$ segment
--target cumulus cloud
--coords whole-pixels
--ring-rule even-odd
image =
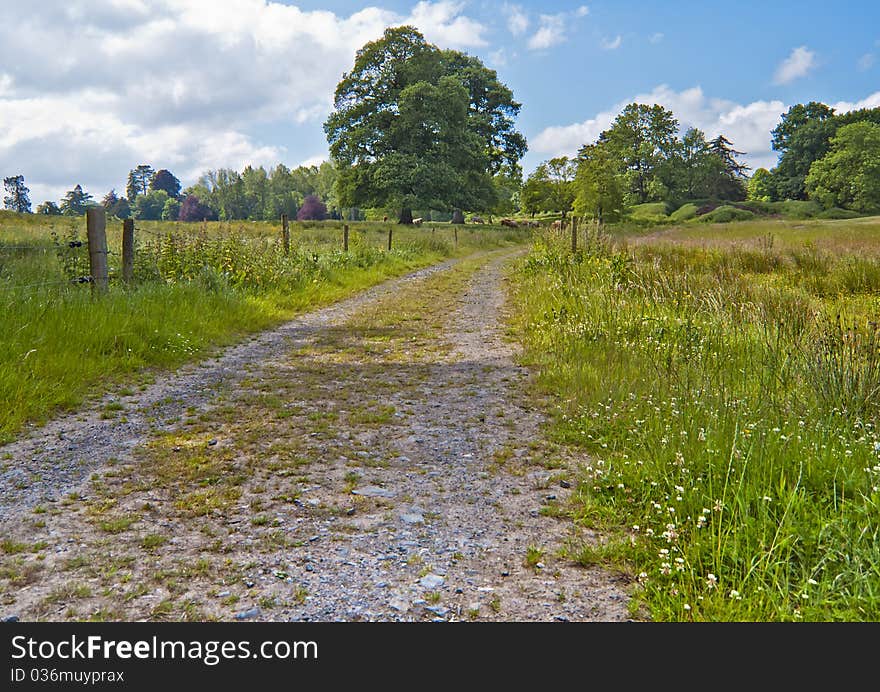
[[[857,65],[860,71],[866,71],[872,68],[876,61],[876,56],[872,53],[866,53],[858,60]]]
[[[837,113],[844,113],[856,110],[867,109],[871,109],[880,107],[880,90],[870,95],[861,101],[855,102],[850,102],[842,101],[831,105]]]
[[[608,129],[622,109],[629,103],[659,104],[675,113],[683,129],[698,127],[710,138],[723,134],[732,141],[736,148],[747,153],[746,159],[752,167],[773,167],[777,160],[770,144],[770,132],[778,123],[786,108],[782,101],[758,101],[743,105],[727,100],[707,97],[699,86],[677,92],[666,85],[660,85],[649,93],[639,94],[582,122],[563,126],[548,127],[530,140],[530,152],[545,158],[564,155],[573,156],[583,144],[594,142],[604,130]]]
[[[603,39],[600,44],[600,45],[603,50],[612,51],[617,49],[621,46],[622,42],[622,36],[618,34],[615,38],[611,39]]]
[[[527,44],[530,49],[535,50],[544,50],[564,41],[565,39],[565,20],[562,14],[555,15],[541,15],[539,21],[539,27],[535,34],[530,38]]]
[[[466,15],[464,3],[451,0],[419,1],[405,14],[372,6],[345,16],[322,10],[310,11],[271,0],[54,0],[40,0],[13,21],[0,24],[0,166],[0,175],[24,174],[33,200],[58,199],[77,182],[97,196],[123,185],[129,169],[141,162],[169,168],[187,185],[207,168],[276,163],[288,154],[284,145],[260,142],[260,128],[291,129],[298,123],[317,130],[331,107],[331,95],[342,73],[351,67],[356,50],[391,26],[414,23],[429,40],[444,47],[465,49],[486,46],[486,27]]]
[[[778,85],[784,85],[809,74],[817,65],[815,52],[809,49],[805,45],[794,49],[790,55],[778,67],[774,76],[774,83]]]

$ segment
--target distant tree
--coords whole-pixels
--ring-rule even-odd
[[[37,206],[36,213],[39,214],[53,216],[57,216],[62,214],[62,211],[56,203],[51,201],[45,201]]]
[[[577,171],[573,187],[575,194],[574,209],[578,214],[595,218],[601,223],[617,219],[622,214],[624,203],[624,181],[619,168],[619,163],[606,144],[597,143],[583,147],[578,154]]]
[[[811,102],[793,106],[783,115],[780,124],[771,132],[773,149],[780,153],[780,159],[774,172],[777,179],[777,186],[781,197],[785,199],[806,199],[805,180],[813,163],[823,157],[829,150],[831,138],[835,132],[834,109],[822,103]]]
[[[659,105],[633,104],[627,106],[617,117],[609,129],[600,134],[599,142],[607,144],[611,154],[619,161],[625,178],[628,203],[636,204],[665,198],[673,184],[675,154],[677,150],[679,123],[671,112]]]
[[[246,218],[256,220],[275,218],[271,213],[269,179],[267,173],[263,167],[254,168],[248,165],[242,172],[241,176],[246,208]]]
[[[181,205],[178,216],[178,220],[184,222],[198,222],[206,220],[216,220],[216,214],[210,207],[202,203],[196,195],[192,194],[188,194]]]
[[[67,192],[60,206],[61,214],[69,216],[80,216],[85,213],[88,208],[93,205],[92,200],[92,195],[83,191],[81,185],[77,184],[74,189]]]
[[[566,157],[557,157],[540,164],[527,180],[523,188],[523,197],[527,213],[533,214],[538,211],[561,213],[564,218],[572,209],[576,193],[574,183],[577,170],[577,162]]]
[[[323,220],[327,218],[327,206],[319,199],[313,195],[308,195],[305,199],[297,214],[297,221],[314,220]]]
[[[752,175],[748,182],[747,189],[747,200],[768,202],[776,200],[775,183],[773,174],[765,168],[758,168]]]
[[[523,186],[523,174],[521,166],[517,163],[512,165],[505,164],[492,178],[492,182],[495,189],[494,202],[488,209],[476,211],[485,211],[492,215],[506,216],[516,211],[520,207],[521,193]]]
[[[205,172],[200,178],[198,185],[204,192],[200,199],[217,212],[218,216],[222,221],[247,218],[248,206],[242,177],[237,171],[230,169],[219,169]]]
[[[4,207],[9,210],[21,213],[31,213],[31,203],[29,197],[29,189],[25,186],[23,174],[4,178],[4,187],[7,193],[4,199]]]
[[[737,201],[745,200],[747,194],[746,183],[750,168],[745,164],[740,162],[737,157],[745,154],[734,149],[732,143],[721,134],[709,143],[708,152],[713,156],[718,167],[717,171],[710,183],[710,196],[720,200]]]
[[[129,173],[126,189],[126,194],[130,203],[134,204],[136,197],[141,194],[145,195],[148,191],[150,183],[156,173],[150,165],[142,164],[133,169]]]
[[[144,195],[140,195],[135,199],[134,208],[134,218],[141,220],[160,220],[164,209],[169,197],[167,193],[163,190],[153,190]]]
[[[849,208],[862,213],[872,213],[880,211],[880,125],[865,121],[847,125],[839,129],[831,144],[830,152],[811,166],[810,172],[805,181],[805,185],[810,197],[817,200],[827,208],[837,206]]]
[[[169,197],[164,206],[161,215],[161,219],[165,221],[177,221],[179,217],[179,213],[181,208],[181,202],[175,198]]]
[[[423,35],[412,26],[388,28],[381,39],[366,44],[358,51],[352,71],[345,74],[335,90],[334,110],[323,124],[336,168],[336,203],[342,207],[361,206],[398,209],[400,223],[412,223],[412,209],[482,209],[493,203],[494,189],[491,178],[504,162],[515,164],[525,152],[525,139],[514,129],[513,120],[520,108],[505,85],[477,59],[454,51],[444,51],[426,42]]]
[[[101,203],[108,215],[123,219],[131,217],[131,209],[128,201],[125,197],[119,198],[115,192],[115,189],[111,189],[104,197]]]
[[[176,199],[180,196],[181,183],[171,172],[166,169],[160,169],[151,177],[149,185],[149,189],[155,191],[161,190],[165,191],[170,198]]]

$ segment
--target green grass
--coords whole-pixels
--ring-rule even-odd
[[[530,232],[496,227],[459,227],[456,248],[453,227],[443,223],[408,229],[393,226],[393,251],[387,252],[387,224],[351,223],[349,253],[342,252],[342,222],[291,223],[291,253],[281,252],[279,223],[253,222],[190,224],[163,222],[136,222],[136,285],[127,288],[116,280],[121,249],[121,222],[108,222],[112,288],[105,296],[93,296],[87,285],[71,284],[69,279],[88,274],[86,247],[69,248],[69,243],[84,240],[85,220],[0,212],[0,381],[0,442],[12,440],[26,423],[40,423],[60,411],[73,409],[115,387],[129,389],[147,373],[170,369],[199,358],[250,333],[270,328],[304,311],[327,304],[382,281],[447,258],[526,241]]]
[[[875,321],[880,305],[880,236],[870,237],[880,220],[876,219],[802,224],[776,221],[771,230],[776,241],[751,244],[718,241],[711,226],[665,233],[629,245],[593,241],[588,252],[573,256],[561,246],[539,242],[516,272],[514,292],[527,361],[539,371],[539,389],[552,397],[550,435],[589,454],[568,511],[572,521],[604,529],[607,543],[585,548],[575,557],[585,563],[603,562],[631,572],[641,585],[635,596],[656,620],[877,620],[880,615],[880,329]],[[736,231],[761,239],[767,224],[739,224]]]

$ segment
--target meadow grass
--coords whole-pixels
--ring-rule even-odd
[[[538,385],[553,401],[550,434],[586,454],[570,512],[573,521],[605,529],[607,542],[572,550],[575,560],[613,564],[630,572],[639,583],[635,598],[656,620],[876,620],[880,615],[880,333],[877,323],[880,294],[880,218],[846,222],[739,224],[731,229],[738,239],[720,238],[728,229],[679,229],[630,242],[592,235],[585,250],[572,255],[564,238],[543,237],[516,270],[514,294],[528,362],[539,371]]]
[[[69,247],[85,239],[84,219],[0,213],[0,442],[9,441],[28,423],[39,423],[61,410],[69,410],[116,387],[129,390],[159,370],[173,368],[256,331],[269,328],[306,310],[329,303],[384,280],[451,257],[525,242],[529,232],[498,228],[459,228],[456,248],[453,228],[447,224],[408,229],[393,226],[393,250],[387,252],[387,224],[351,223],[349,253],[342,252],[342,222],[291,223],[291,253],[285,256],[280,247],[280,224],[243,222],[195,224],[136,222],[136,283],[127,287],[118,281],[122,223],[107,223],[112,286],[106,295],[92,295],[89,285],[70,282],[88,273],[87,247]]]

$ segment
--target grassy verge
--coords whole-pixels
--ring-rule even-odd
[[[528,362],[539,371],[539,387],[556,401],[550,430],[557,439],[589,454],[570,511],[573,520],[604,528],[609,539],[599,547],[584,547],[575,557],[584,563],[609,563],[630,571],[640,584],[635,604],[643,603],[657,620],[876,620],[880,614],[880,439],[880,332],[875,320],[880,303],[880,260],[868,253],[831,252],[793,240],[802,229],[778,222],[772,229],[785,242],[753,246],[643,243],[628,249],[594,237],[586,250],[574,256],[553,242],[539,242],[515,274],[515,296]],[[834,248],[834,235],[822,239]]]
[[[11,440],[28,422],[39,423],[60,410],[73,408],[111,388],[140,384],[151,369],[171,368],[200,357],[216,347],[232,343],[244,335],[271,327],[305,310],[324,305],[387,279],[448,258],[525,241],[527,233],[503,229],[459,230],[456,245],[453,228],[394,229],[394,250],[387,251],[387,225],[353,223],[348,254],[341,251],[341,224],[292,224],[292,252],[284,256],[278,243],[278,229],[267,223],[192,225],[138,222],[137,283],[129,288],[112,282],[108,295],[93,297],[87,286],[69,284],[69,279],[88,272],[84,247],[69,247],[85,234],[82,220],[3,214],[0,221],[0,442]],[[111,266],[119,257],[119,232],[114,226],[110,234]]]

